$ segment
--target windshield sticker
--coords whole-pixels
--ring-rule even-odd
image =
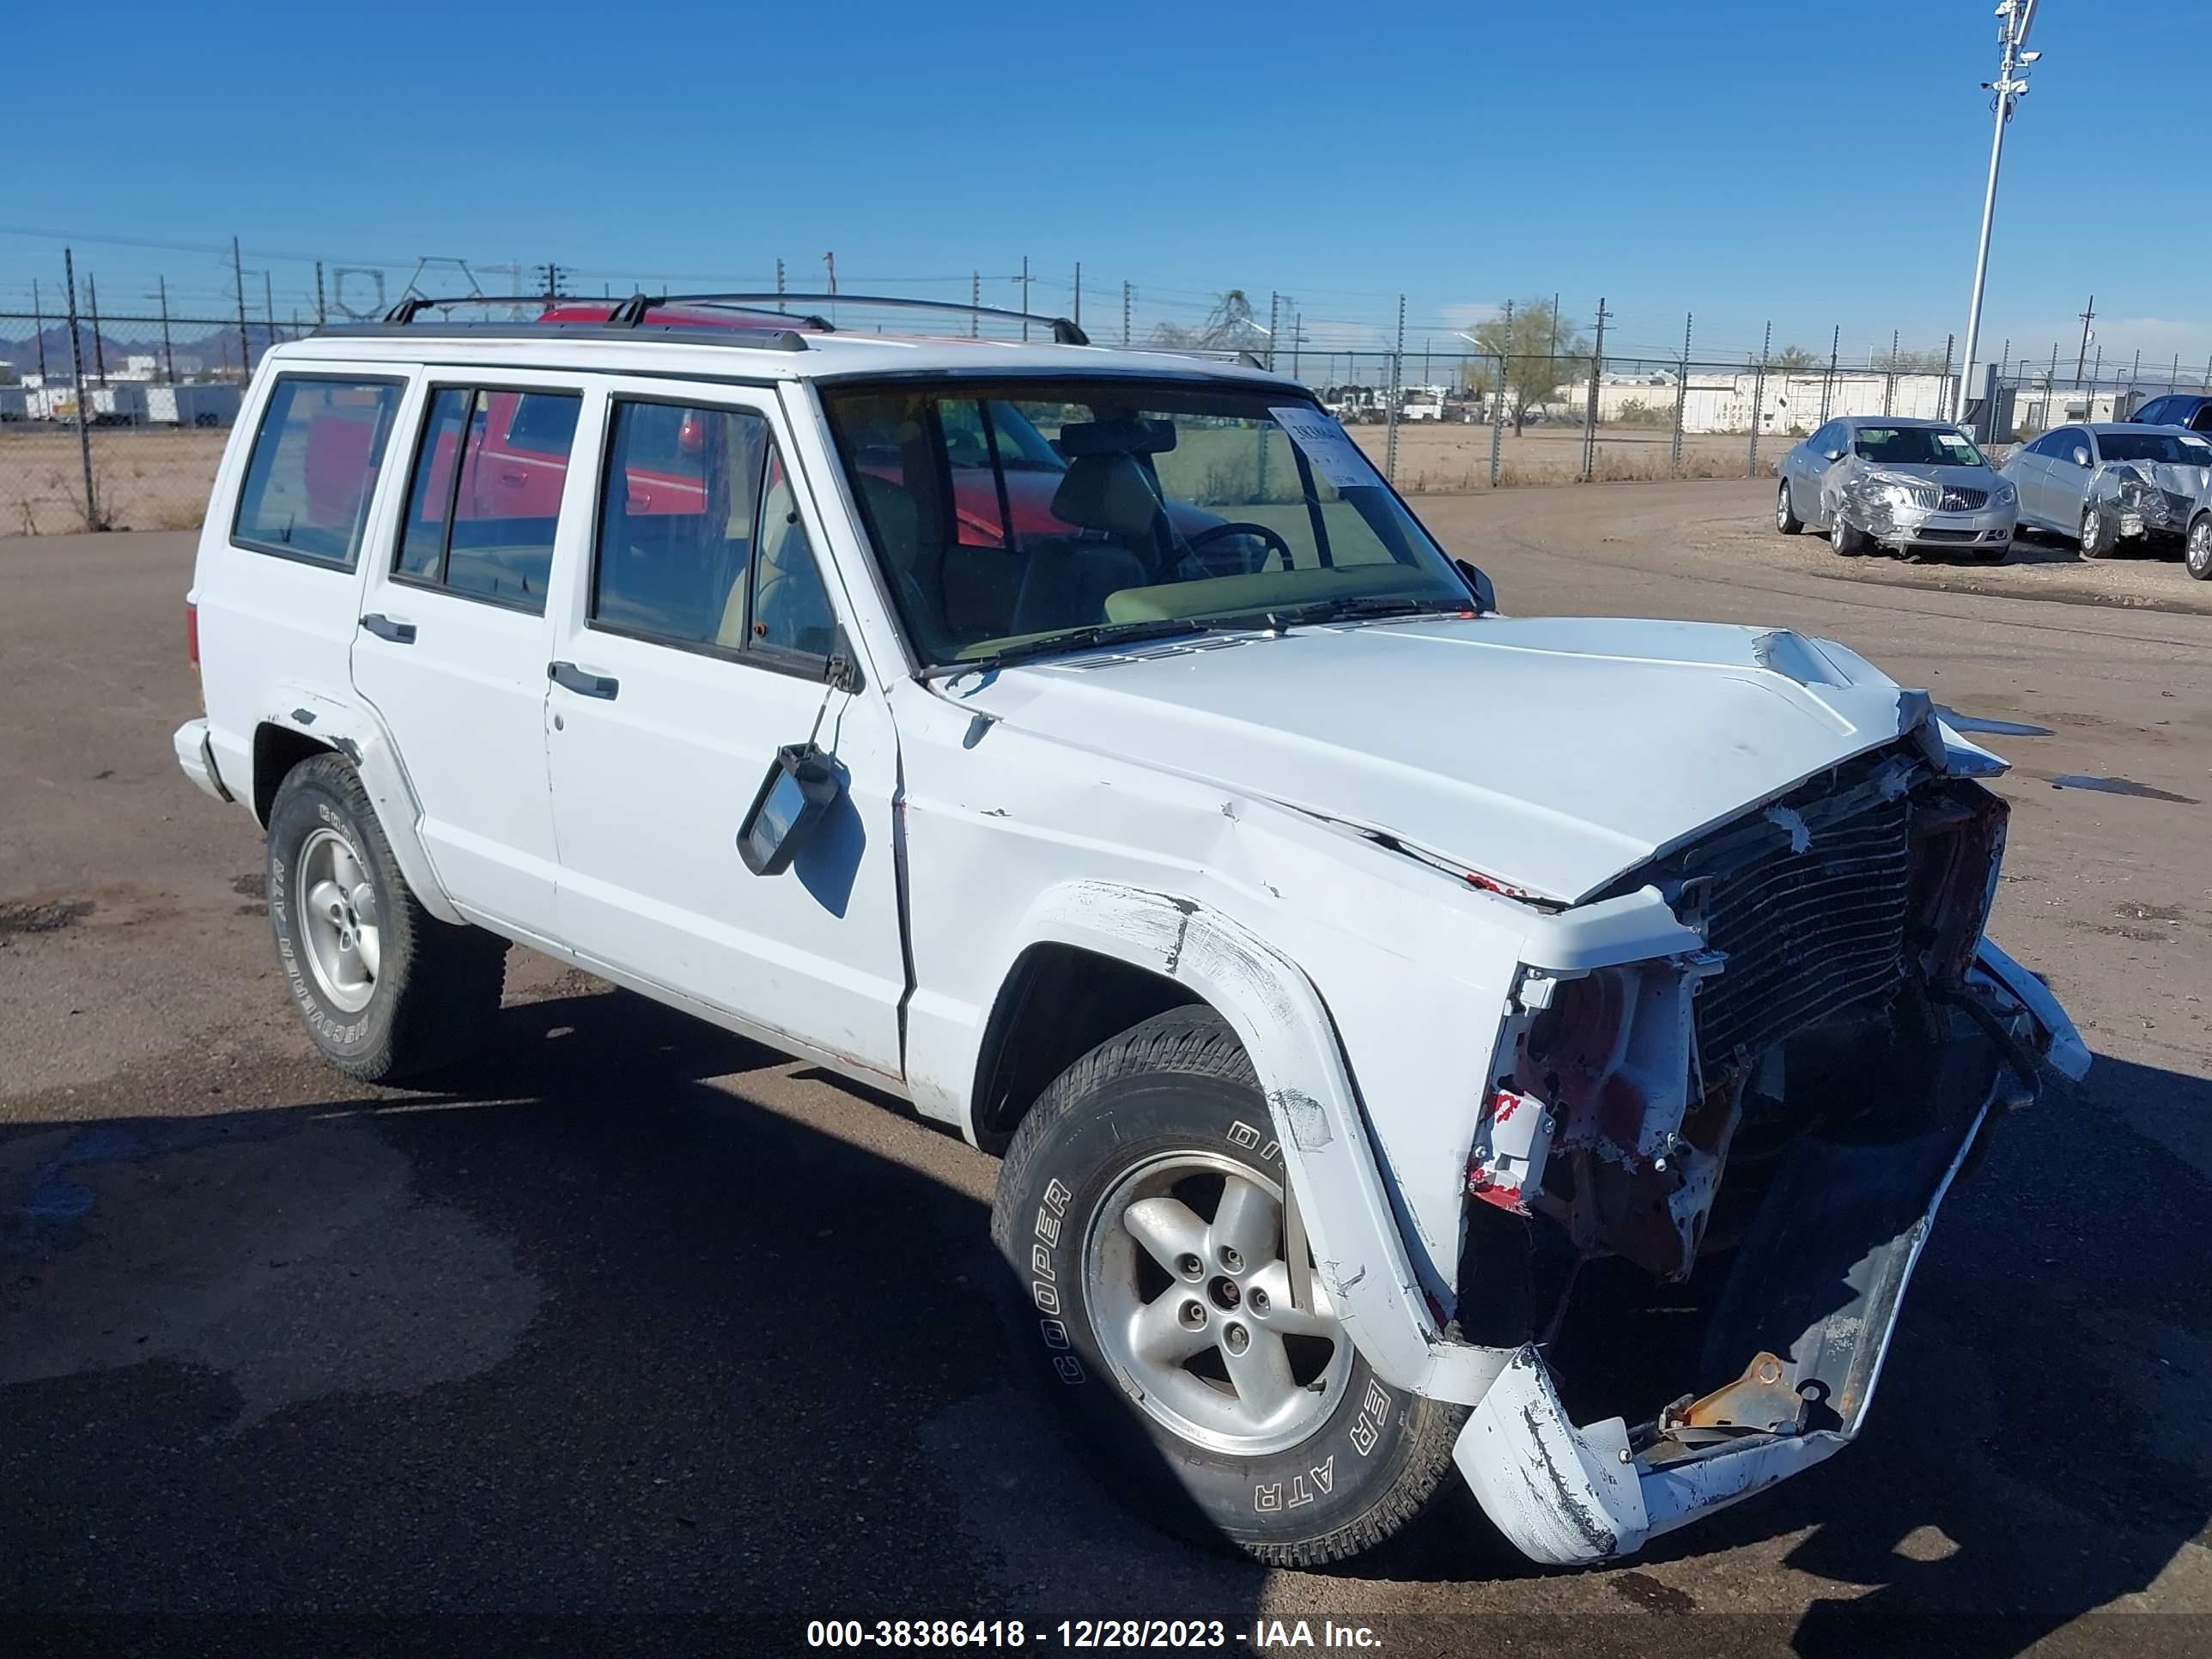
[[[1376,474],[1352,438],[1334,417],[1309,406],[1272,406],[1268,411],[1309,459],[1322,481],[1339,489],[1374,485]]]

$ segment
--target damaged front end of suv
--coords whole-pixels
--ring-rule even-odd
[[[1620,878],[1589,904],[1562,914],[1561,945],[1528,953],[1501,1028],[1471,1162],[1456,1297],[1461,1340],[1515,1352],[1460,1437],[1455,1460],[1494,1522],[1532,1559],[1566,1565],[1607,1559],[1825,1458],[1855,1437],[1869,1407],[1905,1289],[1940,1202],[2005,1111],[2032,1101],[2046,1068],[2080,1077],[2088,1056],[2049,993],[1982,938],[2004,842],[2007,805],[1972,775],[2002,769],[1929,714],[1897,741],[1836,766],[1776,800]],[[1680,931],[1667,952],[1593,966],[1571,939],[1605,912],[1652,914],[1662,905]],[[1663,1285],[1665,1338],[1625,1343],[1621,1305]]]

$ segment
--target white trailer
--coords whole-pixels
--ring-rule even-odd
[[[205,428],[228,427],[234,422],[240,404],[240,388],[228,383],[189,383],[173,386],[151,386],[145,389],[145,419],[153,423]]]

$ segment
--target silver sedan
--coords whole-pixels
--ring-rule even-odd
[[[1830,421],[1788,452],[1780,464],[1775,524],[1786,535],[1810,527],[1826,530],[1836,553],[1849,556],[1878,545],[1915,553],[1961,553],[1983,562],[2002,561],[2011,548],[2019,504],[2014,486],[1997,474],[1969,437],[1950,422],[1905,417],[1846,416]]]
[[[2114,550],[2124,538],[2171,542],[2191,536],[2187,554],[2191,574],[2212,579],[2212,523],[2203,510],[2212,506],[2212,444],[2186,429],[2130,423],[2074,423],[2055,428],[2022,447],[2002,470],[2018,488],[2021,525],[2077,540],[2084,558],[2100,558]]]

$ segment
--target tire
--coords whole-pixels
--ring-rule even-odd
[[[1101,1480],[1132,1508],[1173,1534],[1276,1565],[1308,1567],[1347,1559],[1376,1547],[1429,1512],[1453,1486],[1452,1448],[1468,1411],[1393,1389],[1378,1379],[1325,1311],[1285,1306],[1279,1199],[1285,1173],[1267,1104],[1241,1043],[1211,1010],[1182,1007],[1149,1019],[1096,1048],[1055,1080],[1019,1126],[997,1181],[993,1240],[1011,1271],[1006,1295],[1018,1364],[1044,1390]],[[1179,1359],[1142,1357],[1133,1346],[1139,1311],[1173,1307],[1176,1329],[1156,1325],[1156,1336],[1193,1349]],[[1159,1218],[1150,1246],[1121,1219],[1140,1204]],[[1228,1368],[1241,1331],[1242,1375],[1254,1379],[1249,1399],[1237,1392]],[[1270,1352],[1289,1366],[1290,1383],[1271,1381],[1261,1357]],[[1242,1224],[1222,1219],[1234,1183]],[[1333,1339],[1287,1332],[1297,1324],[1333,1329]],[[1249,1247],[1221,1255],[1223,1231]],[[1311,1296],[1328,1297],[1316,1272]]]
[[[350,1077],[370,1082],[392,1081],[451,1066],[473,1053],[490,1028],[502,988],[508,942],[482,929],[442,923],[425,910],[404,881],[372,804],[352,766],[337,755],[325,754],[302,761],[283,778],[270,808],[267,842],[268,907],[279,964],[309,1036],[326,1061]],[[342,906],[326,917],[308,915],[309,894],[325,890],[314,906]]]
[[[1805,528],[1804,522],[1796,514],[1790,486],[1785,477],[1779,487],[1776,515],[1776,526],[1780,533],[1786,535],[1797,535]]]
[[[2113,515],[2094,501],[2084,507],[2076,538],[2082,559],[2093,561],[2102,558],[2112,551],[2117,541],[2118,523]]]
[[[1848,524],[1839,502],[1831,509],[1830,538],[1832,550],[1838,556],[1857,556],[1866,550],[1867,539],[1863,533]]]
[[[2191,523],[2185,540],[2185,566],[2189,576],[2199,580],[2212,580],[2212,512],[2199,514]]]

